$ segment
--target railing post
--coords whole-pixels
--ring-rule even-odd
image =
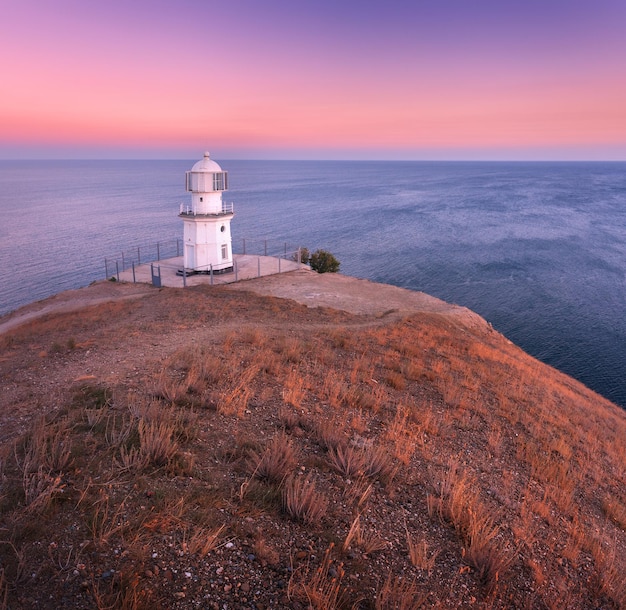
[[[234,262],[235,280],[236,283],[238,280],[238,265],[236,260],[232,261]]]
[[[108,263],[106,258],[104,259],[105,265],[105,279],[109,280],[108,269]]]
[[[157,251],[157,260],[160,261],[160,243],[158,242],[156,243]]]
[[[265,239],[264,242],[264,255],[267,256],[267,239]]]
[[[137,250],[138,265],[139,264],[141,264],[140,253],[140,249],[138,245]]]
[[[133,283],[136,283],[135,266],[134,262],[133,261],[132,265]]]
[[[124,254],[123,250],[121,254],[122,256],[122,270],[126,269],[125,268],[125,263]],[[116,267],[117,265],[117,260],[116,262]]]
[[[301,257],[301,247],[298,247],[297,255],[297,259],[298,265],[301,265],[302,262]]]
[[[181,256],[180,255],[179,248],[179,240],[177,237],[176,242],[176,247],[177,257]]]
[[[119,274],[119,268],[118,261],[116,261],[116,275],[118,283],[120,281]]]
[[[187,278],[186,269],[183,265],[183,287],[187,287]]]
[[[285,241],[284,246],[284,253],[286,257],[287,254],[287,244]]]
[[[210,285],[212,286],[214,282],[213,271],[213,267],[211,263],[210,266]]]
[[[245,256],[246,252],[246,240],[247,239],[243,238],[243,253]]]

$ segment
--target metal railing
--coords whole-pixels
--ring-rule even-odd
[[[156,261],[182,256],[183,250],[183,239],[176,238],[136,247],[122,251],[116,258],[104,258],[105,272],[105,280],[114,276],[118,277],[119,273],[135,266]]]
[[[214,216],[225,215],[234,213],[234,203],[224,203],[223,201],[221,212],[217,212],[205,214],[197,214],[195,213],[191,204],[180,204],[179,210],[179,215],[186,215],[193,216],[197,215],[204,216]]]
[[[237,240],[233,240],[233,252],[240,254],[254,254],[266,256],[285,257],[290,253],[294,253],[298,250],[298,246],[294,246],[282,241],[274,239],[258,239],[242,238]]]

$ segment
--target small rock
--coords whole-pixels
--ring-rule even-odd
[[[148,578],[153,578],[154,574],[151,570],[147,569],[145,572],[145,576]]]
[[[228,584],[224,585],[224,592],[228,593],[229,592],[230,592],[232,588],[232,584]]]
[[[177,599],[182,599],[186,597],[186,596],[185,592],[181,592],[183,591],[174,593],[174,597]]]
[[[250,591],[250,586],[248,582],[243,582],[240,587],[242,592],[247,593]]]

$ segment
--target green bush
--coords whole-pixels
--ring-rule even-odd
[[[310,264],[311,268],[319,273],[334,272],[338,272],[340,267],[340,262],[336,259],[334,255],[327,251],[318,249],[310,257]]]

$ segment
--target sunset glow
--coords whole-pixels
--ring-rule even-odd
[[[0,12],[4,26],[0,46],[3,67],[0,101],[0,157],[194,157],[208,146],[223,158],[345,158],[626,159],[626,3],[620,0],[529,2],[443,0],[435,3],[394,1],[387,3],[325,1],[310,3],[240,0],[218,3],[197,0],[88,3],[74,0],[10,2]]]

